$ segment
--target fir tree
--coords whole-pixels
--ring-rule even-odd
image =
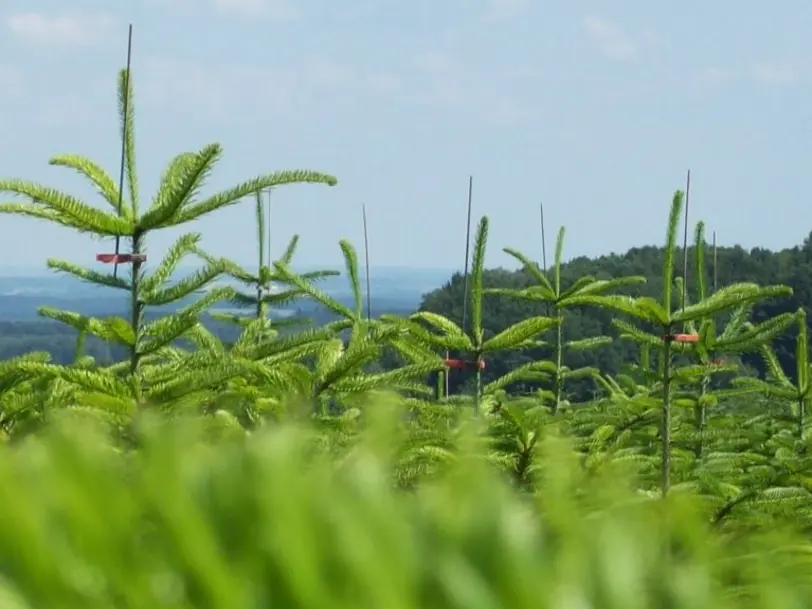
[[[289,184],[308,182],[333,185],[337,182],[332,176],[311,171],[285,171],[261,175],[209,196],[201,197],[201,190],[222,154],[220,144],[209,144],[198,151],[181,153],[170,162],[149,207],[143,210],[136,167],[135,136],[131,78],[122,70],[117,81],[121,131],[124,142],[125,192],[120,192],[111,176],[92,160],[71,153],[51,158],[51,164],[72,169],[91,182],[109,209],[102,210],[58,190],[20,179],[0,180],[0,191],[22,197],[28,202],[0,203],[0,212],[35,217],[96,237],[121,239],[128,245],[131,270],[128,278],[87,268],[63,260],[48,260],[48,267],[91,283],[127,292],[130,300],[130,318],[112,317],[98,319],[71,312],[42,308],[39,314],[71,325],[80,331],[123,346],[129,353],[127,366],[94,371],[39,364],[37,370],[78,384],[88,392],[132,400],[133,405],[141,404],[149,396],[150,386],[157,386],[175,374],[167,369],[158,374],[141,373],[144,363],[161,352],[198,323],[199,314],[214,302],[233,297],[233,290],[226,288],[213,289],[197,300],[166,316],[150,320],[146,316],[148,309],[182,302],[205,287],[227,269],[219,262],[210,263],[191,275],[170,284],[171,277],[184,257],[203,254],[199,248],[200,234],[182,234],[150,274],[145,272],[147,237],[155,231],[179,227],[234,204],[264,189]]]

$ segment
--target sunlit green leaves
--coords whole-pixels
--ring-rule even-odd
[[[211,144],[195,153],[184,153],[179,155],[172,160],[163,176],[158,190],[150,208],[140,219],[138,227],[142,230],[152,230],[173,224],[173,220],[184,206],[195,200],[222,153],[221,147],[217,144]]]
[[[742,304],[758,300],[779,296],[785,296],[793,294],[791,288],[784,286],[774,286],[762,287],[752,283],[739,283],[723,287],[704,301],[688,306],[672,315],[671,319],[672,323],[682,323],[712,316],[734,308]]]
[[[131,282],[120,276],[115,276],[111,273],[101,273],[97,271],[76,265],[66,261],[54,259],[49,259],[45,262],[50,269],[70,275],[83,281],[97,285],[101,287],[107,287],[127,290],[131,290]]]
[[[510,349],[514,349],[519,345],[527,340],[547,331],[560,321],[556,319],[547,317],[533,317],[521,321],[511,326],[487,340],[483,344],[483,351],[490,352]]]
[[[27,199],[29,203],[0,203],[0,213],[8,213],[48,219],[57,224],[74,229],[80,232],[101,236],[131,235],[133,231],[132,223],[123,217],[119,217],[115,212],[104,212],[60,191],[20,179],[0,179],[0,192],[18,196]]]
[[[118,186],[107,171],[90,159],[79,155],[71,154],[53,156],[49,161],[49,165],[73,169],[92,183],[105,202],[118,213],[120,203],[121,205],[121,214],[128,219],[132,219],[132,211],[125,201],[120,201]]]

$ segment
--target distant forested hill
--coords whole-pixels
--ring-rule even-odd
[[[812,320],[812,245],[808,237],[802,245],[777,252],[756,248],[748,251],[740,247],[718,248],[716,273],[719,287],[737,282],[748,281],[763,285],[780,283],[791,286],[796,294],[791,298],[770,301],[755,308],[754,315],[757,319],[805,307]],[[579,277],[590,275],[600,279],[639,275],[647,278],[647,284],[626,290],[626,294],[658,297],[661,293],[664,253],[661,247],[648,246],[634,248],[623,254],[613,254],[592,259],[581,256],[562,265],[562,282],[566,287]],[[545,313],[544,304],[525,303],[500,297],[486,297],[483,322],[486,332],[497,332],[526,317]],[[457,273],[444,286],[424,296],[420,309],[443,314],[460,324],[463,310],[463,276]],[[583,309],[568,316],[564,329],[567,341],[602,334],[618,337],[611,323],[612,313],[592,309]],[[633,355],[633,345],[617,340],[612,344],[591,352],[572,354],[566,364],[573,368],[588,365],[613,373]],[[546,356],[544,349],[493,357],[488,360],[487,377],[495,378],[524,361]],[[526,272],[495,269],[486,271],[485,287],[524,287],[534,283]],[[794,356],[793,336],[789,334],[776,340],[777,352],[786,369],[790,370]],[[760,371],[763,367],[760,357],[756,355],[742,357],[743,364]],[[711,254],[707,252],[707,286],[712,285]],[[452,390],[460,390],[460,375],[452,375]],[[693,287],[693,267],[689,261],[689,292]],[[681,275],[682,255],[680,251],[677,275]],[[690,258],[694,248],[688,248]]]

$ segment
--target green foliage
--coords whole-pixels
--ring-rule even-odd
[[[756,532],[745,538],[713,536],[697,502],[677,497],[665,503],[635,494],[623,484],[623,470],[587,475],[568,443],[550,436],[536,445],[545,467],[528,474],[544,492],[533,497],[520,495],[482,458],[475,429],[465,425],[454,457],[407,494],[392,485],[393,475],[416,466],[419,456],[393,448],[410,446],[399,403],[380,395],[375,402],[377,414],[357,429],[351,442],[340,444],[335,428],[287,423],[246,438],[235,432],[227,419],[180,421],[170,424],[142,419],[136,429],[138,452],[123,452],[76,417],[61,421],[49,433],[16,447],[0,447],[0,493],[10,525],[0,529],[0,591],[4,607],[44,607],[221,608],[263,606],[329,608],[561,607],[570,604],[608,609],[671,607],[679,609],[780,609],[806,605],[811,598],[809,553],[780,531]]]
[[[564,401],[565,382],[569,379],[598,376],[600,372],[597,368],[585,367],[572,370],[563,365],[566,350],[585,351],[611,343],[611,338],[607,336],[594,336],[584,339],[565,342],[563,333],[564,325],[564,309],[577,306],[600,307],[613,302],[606,294],[624,286],[645,283],[645,277],[625,277],[606,280],[599,280],[590,276],[585,276],[578,279],[568,289],[563,289],[562,284],[563,245],[565,229],[561,227],[557,237],[553,269],[553,282],[548,279],[546,271],[542,271],[537,264],[518,251],[508,248],[503,250],[522,264],[522,268],[539,283],[528,288],[516,289],[492,288],[486,291],[490,294],[503,295],[518,299],[548,303],[552,307],[557,323],[554,347],[554,362],[551,410],[555,413],[563,406],[569,406]]]
[[[27,198],[29,202],[0,204],[0,212],[33,216],[97,237],[113,236],[125,239],[134,258],[129,279],[84,268],[65,261],[50,260],[49,267],[92,283],[129,292],[131,304],[130,319],[116,317],[100,320],[75,313],[44,308],[39,311],[42,316],[68,324],[81,332],[124,347],[129,355],[128,378],[120,378],[120,366],[97,370],[77,369],[41,363],[27,365],[26,372],[74,383],[95,404],[101,398],[117,410],[131,410],[165,393],[168,385],[178,386],[177,371],[182,365],[171,345],[199,324],[199,314],[218,301],[238,297],[231,288],[216,288],[176,312],[149,322],[145,321],[146,309],[183,301],[206,287],[219,276],[236,268],[227,261],[212,259],[199,249],[200,235],[190,233],[180,236],[152,273],[145,273],[143,259],[147,237],[152,231],[180,226],[239,202],[245,197],[279,185],[307,182],[333,185],[337,181],[331,176],[310,171],[287,171],[262,175],[205,198],[198,196],[221,154],[220,145],[211,144],[196,152],[182,153],[169,162],[150,207],[142,214],[135,159],[132,81],[123,70],[118,82],[119,111],[125,145],[124,159],[127,192],[119,192],[111,176],[91,160],[75,155],[64,155],[53,158],[51,164],[73,169],[89,180],[112,210],[102,211],[55,189],[18,179],[0,180],[0,191]],[[178,281],[169,282],[181,261],[192,254],[209,262],[202,269]],[[217,376],[222,370],[205,371],[197,369],[180,376],[179,382],[190,391],[201,387],[207,376]]]
[[[409,316],[365,316],[357,252],[347,240],[339,242],[353,303],[345,305],[316,284],[332,272],[298,273],[291,267],[298,236],[276,262],[269,259],[262,191],[295,182],[335,184],[331,176],[301,170],[260,176],[204,199],[199,194],[221,151],[217,145],[174,157],[150,206],[141,212],[131,117],[124,117],[126,193],[94,162],[68,154],[52,160],[91,180],[108,209],[101,210],[57,190],[20,180],[0,180],[0,190],[29,200],[0,205],[0,212],[34,216],[98,237],[119,236],[140,257],[152,231],[177,226],[254,196],[259,264],[254,272],[202,251],[200,234],[182,234],[160,262],[135,259],[128,278],[49,260],[52,269],[129,294],[129,316],[93,317],[43,306],[39,314],[77,331],[71,362],[54,363],[42,352],[0,362],[0,480],[11,525],[0,531],[0,586],[11,606],[231,607],[235,606],[470,607],[791,607],[808,605],[812,477],[808,415],[812,387],[806,309],[760,314],[767,303],[793,297],[791,285],[741,280],[708,290],[703,224],[695,232],[693,278],[675,276],[676,241],[684,194],[672,197],[660,275],[568,276],[562,259],[564,230],[559,231],[552,275],[521,253],[506,249],[521,265],[526,284],[490,285],[486,262],[489,219],[482,217],[475,234],[465,318],[426,307]],[[274,315],[274,306],[306,298],[333,315],[324,325],[292,329]],[[203,313],[221,299],[252,309],[252,314],[223,318],[234,323],[236,339],[224,340],[203,324]],[[626,364],[617,370],[567,363],[601,346],[604,351],[627,345]],[[615,334],[566,335],[584,308],[603,318]],[[101,363],[87,353],[88,338],[125,353],[120,361]],[[493,307],[520,306],[533,311],[510,323],[491,325]],[[431,388],[432,374],[440,389],[453,371],[474,385],[471,395]],[[185,278],[171,279],[184,257],[200,258],[203,267]],[[794,328],[792,370],[774,349]],[[764,378],[752,375],[741,359],[757,353],[763,360]],[[210,285],[224,274],[242,283],[250,293]],[[401,360],[396,367],[381,364],[394,352]],[[180,307],[162,316],[155,309],[172,303]],[[129,93],[119,79],[119,107]],[[554,330],[552,345],[540,339]],[[514,364],[500,369],[500,356]]]

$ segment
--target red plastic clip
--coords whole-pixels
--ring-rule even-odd
[[[455,369],[476,370],[476,369],[483,370],[487,367],[484,360],[472,361],[445,358],[444,361],[447,367]]]
[[[670,340],[675,342],[684,343],[695,343],[699,342],[699,334],[673,334],[665,336],[665,340]]]
[[[96,261],[107,264],[112,263],[118,264],[136,262],[145,262],[147,258],[145,254],[96,254]]]

